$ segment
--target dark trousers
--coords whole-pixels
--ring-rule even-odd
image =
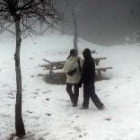
[[[79,85],[77,84],[71,84],[67,83],[66,86],[66,90],[70,97],[71,101],[74,105],[77,105],[79,94]]]
[[[84,83],[84,87],[82,88],[84,88],[84,92],[83,97],[84,95],[83,99],[84,97],[83,106],[84,108],[88,108],[89,107],[89,103],[90,97],[91,99],[97,108],[100,109],[103,105],[103,104],[98,97],[95,92],[95,88],[94,84],[89,85],[85,85]]]

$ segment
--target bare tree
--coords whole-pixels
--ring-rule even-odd
[[[15,122],[16,136],[20,138],[24,136],[25,134],[25,130],[23,121],[22,116],[22,79],[20,63],[20,59],[21,39],[21,24],[26,30],[30,30],[31,29],[30,25],[30,21],[33,20],[38,19],[38,20],[46,23],[50,23],[49,19],[57,20],[58,18],[58,14],[55,9],[53,5],[52,0],[0,0],[0,25],[4,25],[3,24],[7,22],[11,22],[15,23],[16,42],[15,57],[15,65],[16,79],[17,91],[16,95],[15,114]],[[4,26],[1,26],[1,27],[2,28]]]
[[[78,33],[77,20],[76,16],[75,7],[72,1],[70,0],[66,0],[67,5],[70,6],[71,10],[72,21],[73,23],[73,32],[74,36],[73,41],[74,49],[78,50],[78,44],[77,46],[78,42]]]
[[[73,8],[72,13],[73,24],[74,32],[74,40],[73,38],[74,47],[77,51],[78,49],[78,44],[77,46],[78,42],[78,35],[77,22],[76,14],[74,6],[72,6],[72,10]]]

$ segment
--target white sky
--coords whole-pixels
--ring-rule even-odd
[[[95,57],[98,56],[107,57],[107,60],[103,60],[100,64],[102,66],[112,66],[114,69],[101,73],[106,77],[111,79],[107,80],[103,80],[95,83],[97,94],[106,107],[105,110],[101,111],[97,110],[93,103],[90,100],[90,106],[88,110],[80,110],[82,103],[82,89],[80,89],[80,95],[78,105],[78,107],[72,108],[68,95],[65,90],[65,85],[57,85],[45,83],[41,75],[48,73],[39,66],[46,63],[42,60],[45,58],[52,61],[65,60],[68,55],[69,51],[72,47],[72,37],[56,33],[54,34],[48,34],[44,36],[38,37],[27,38],[22,41],[21,58],[21,62],[23,85],[23,118],[26,131],[26,136],[23,140],[140,140],[140,134],[139,132],[140,128],[140,84],[139,80],[140,74],[140,45],[138,44],[129,45],[125,44],[121,46],[102,47],[85,41],[79,38],[79,51],[82,52],[84,48],[90,48],[98,52]],[[13,36],[9,35],[1,35],[0,40],[0,92],[1,96],[0,105],[0,140],[7,140],[7,139],[11,133],[15,132],[14,123],[14,111],[16,91],[14,61],[15,41]]]

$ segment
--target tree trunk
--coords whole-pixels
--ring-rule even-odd
[[[77,21],[76,17],[74,4],[73,4],[71,0],[66,0],[67,5],[70,6],[72,11],[71,12],[72,19],[73,25],[73,32],[74,36],[73,40],[74,50],[75,48],[78,52],[78,44],[77,46],[78,36],[77,25]]]
[[[21,35],[20,22],[20,18],[21,17],[17,16],[13,19],[15,19],[15,23],[16,35],[16,43],[15,58],[15,63],[16,79],[17,90],[16,97],[15,112],[15,122],[16,136],[18,136],[20,138],[24,136],[25,135],[25,131],[23,122],[22,117],[22,79],[21,75],[20,60],[20,55],[21,39]]]
[[[73,42],[74,44],[74,49],[78,50],[77,42],[78,38],[77,27],[77,22],[75,13],[75,9],[72,5],[72,16],[73,22],[74,36]]]

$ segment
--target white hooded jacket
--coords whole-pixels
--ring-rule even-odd
[[[66,78],[66,83],[74,84],[78,84],[81,78],[81,74],[80,69],[78,62],[78,58],[79,59],[80,65],[82,70],[83,60],[79,57],[75,56],[71,56],[66,60],[63,70],[64,68],[64,72],[66,73],[67,80]],[[76,69],[76,72],[71,76],[67,74],[68,72],[73,70]]]

